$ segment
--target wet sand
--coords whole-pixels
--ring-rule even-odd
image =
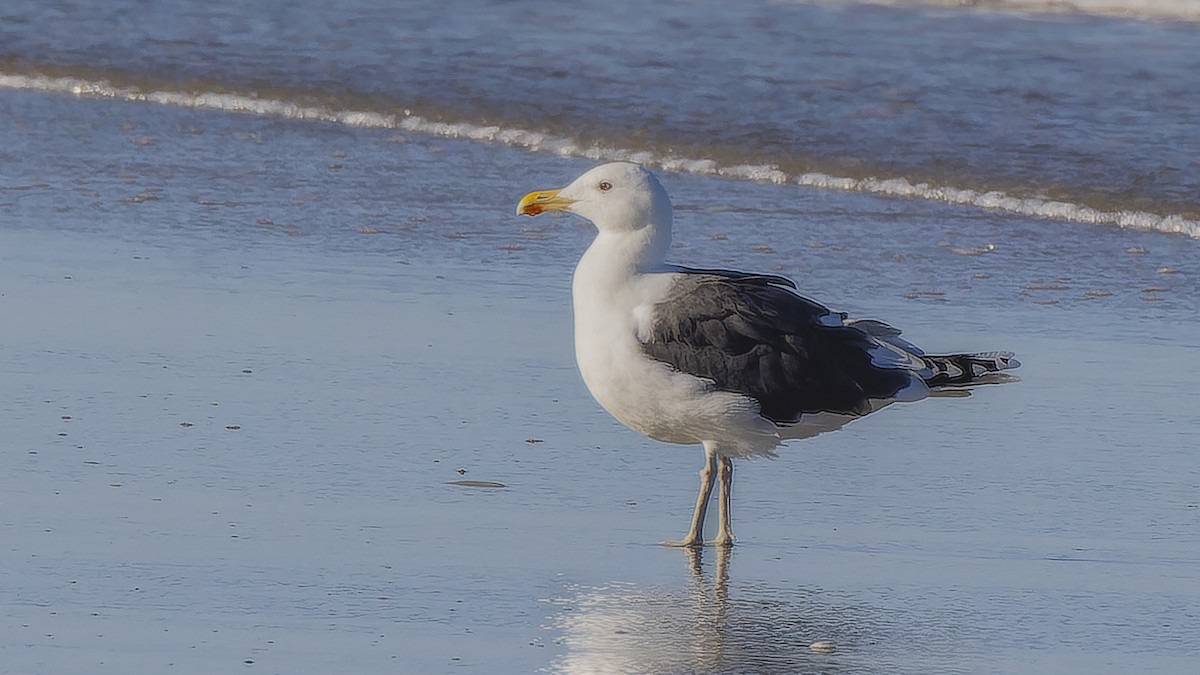
[[[128,103],[8,96],[7,105],[72,128],[95,125],[84,151],[56,132],[24,129],[41,152],[25,154],[22,190],[6,185],[0,245],[0,416],[5,424],[0,493],[0,670],[14,672],[521,672],[1188,672],[1200,650],[1200,474],[1197,469],[1200,350],[1195,338],[1188,240],[1083,228],[1051,252],[1031,225],[943,207],[696,178],[670,179],[682,205],[679,258],[795,275],[813,295],[895,323],[928,348],[1009,348],[1021,355],[1023,382],[883,411],[833,434],[786,446],[777,461],[739,464],[734,509],[739,544],[723,562],[711,548],[697,559],[654,543],[681,533],[692,507],[700,450],[651,442],[616,425],[588,396],[574,369],[568,301],[570,267],[590,233],[570,220],[521,221],[507,216],[522,190],[555,186],[585,163],[466,144],[209,114],[149,112]],[[739,226],[803,218],[825,223],[798,238]],[[1127,266],[1089,264],[1075,240]],[[995,252],[969,256],[947,250],[957,248],[1001,241]],[[452,484],[460,481],[501,482],[503,489]]]
[[[685,525],[699,452],[649,442],[616,426],[588,399],[574,372],[562,277],[548,286],[519,274],[280,251],[280,257],[231,255],[219,276],[177,253],[88,237],[5,232],[3,285],[5,314],[29,319],[8,324],[4,350],[7,469],[3,475],[4,663],[15,672],[170,670],[201,672],[250,664],[274,672],[459,670],[525,672],[548,666],[566,672],[715,671],[981,672],[1146,669],[1183,672],[1196,646],[1196,475],[1190,451],[1169,442],[1148,446],[1157,428],[1181,425],[1196,396],[1157,399],[1150,385],[1107,393],[1108,374],[1086,365],[1114,357],[1114,346],[1011,336],[1009,345],[1034,358],[1021,384],[985,389],[968,399],[896,407],[836,434],[786,448],[780,461],[740,465],[735,523],[741,539],[721,580],[712,549],[698,562],[653,543]],[[1151,379],[1170,376],[1180,361],[1150,348],[1127,355]],[[450,485],[463,479],[504,483],[502,490]],[[832,655],[808,649],[818,639],[838,645]]]

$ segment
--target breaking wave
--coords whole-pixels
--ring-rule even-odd
[[[236,113],[326,122],[356,127],[394,129],[410,133],[499,144],[567,157],[581,157],[600,161],[627,160],[673,172],[727,177],[736,179],[938,201],[1046,219],[1115,226],[1128,229],[1178,234],[1200,239],[1200,222],[1180,215],[1165,215],[1133,210],[1104,210],[1064,201],[1016,196],[997,190],[980,190],[912,181],[903,177],[841,177],[820,173],[788,173],[771,164],[724,164],[713,159],[681,157],[650,150],[581,143],[567,137],[532,130],[460,121],[436,121],[402,108],[395,111],[339,108],[335,106],[261,96],[246,92],[190,91],[113,83],[107,79],[27,73],[0,72],[0,88],[41,91]]]
[[[1200,4],[1193,0],[865,0],[871,4],[932,6],[962,8],[1011,13],[1050,13],[1059,14],[1070,13],[1154,20],[1200,22]],[[847,2],[861,2],[864,0],[843,0]]]

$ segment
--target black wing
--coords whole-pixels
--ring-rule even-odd
[[[869,399],[889,399],[911,382],[912,374],[901,368],[874,365],[869,350],[876,345],[866,332],[842,323],[843,316],[780,285],[791,281],[770,275],[748,275],[712,270],[689,270],[677,282],[666,299],[653,307],[651,326],[641,335],[644,353],[683,372],[712,380],[717,389],[745,394],[759,401],[761,415],[779,424],[797,422],[803,414],[825,411],[858,415],[870,412]]]

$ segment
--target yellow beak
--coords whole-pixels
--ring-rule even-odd
[[[566,211],[575,201],[558,196],[561,190],[532,191],[523,197],[518,204],[516,214],[523,215],[535,216],[545,211]]]

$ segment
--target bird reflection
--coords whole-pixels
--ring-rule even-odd
[[[597,588],[579,588],[574,596],[563,600],[555,627],[563,633],[559,643],[565,651],[552,670],[565,673],[729,673],[862,672],[880,664],[867,665],[853,654],[854,645],[870,641],[862,631],[864,610],[853,606],[830,604],[818,591],[756,587],[730,583],[730,570],[734,553],[731,547],[683,549],[691,573],[681,589],[643,588],[636,584],[616,582]],[[818,641],[827,641],[838,646],[837,653],[818,653],[809,648]],[[705,556],[715,555],[715,561],[705,560]]]

